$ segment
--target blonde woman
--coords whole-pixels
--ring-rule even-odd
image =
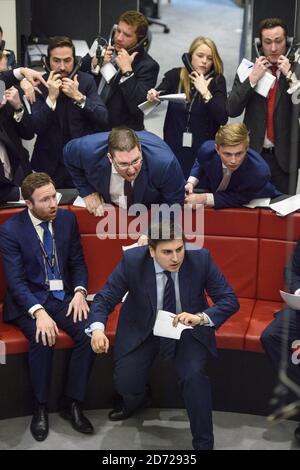
[[[159,93],[186,93],[186,103],[169,102],[164,125],[164,139],[172,149],[180,163],[187,180],[195,159],[197,150],[204,141],[213,139],[218,128],[227,122],[226,102],[227,96],[225,79],[223,75],[223,64],[215,44],[211,39],[204,37],[197,37],[192,43],[187,54],[185,54],[185,66],[172,69],[166,73],[161,83],[157,88],[148,91],[147,97],[149,101],[159,100]]]

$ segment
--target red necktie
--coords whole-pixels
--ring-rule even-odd
[[[277,67],[275,66],[271,66],[270,69],[275,77],[276,79],[274,83],[274,85],[270,90],[268,96],[268,103],[267,124],[267,136],[270,141],[274,144],[274,130],[273,117],[275,105],[276,96],[278,87],[278,82],[276,73],[277,69]]]

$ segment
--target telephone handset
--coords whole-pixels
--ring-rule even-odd
[[[150,46],[151,38],[151,34],[149,30],[148,30],[147,34],[142,38],[138,41],[136,45],[129,49],[127,49],[127,51],[130,55],[135,52],[137,52],[148,51]],[[109,36],[108,43],[109,47],[114,45],[114,37],[116,32],[118,28],[118,24],[114,24],[112,28]]]
[[[83,59],[79,56],[76,56],[74,62],[74,66],[71,72],[68,76],[68,78],[73,79],[76,74],[79,70],[81,66],[82,60]],[[41,58],[43,65],[44,69],[48,72],[50,73],[51,71],[49,59],[47,55],[43,54]]]
[[[261,41],[259,37],[255,37],[254,40],[254,47],[257,58],[258,58],[263,55],[264,55],[262,49]],[[287,49],[285,54],[283,54],[287,57],[289,56],[292,51],[294,44],[294,38],[292,37],[287,37],[286,40]]]
[[[191,59],[191,54],[189,53],[184,53],[182,56],[182,61],[188,72],[190,74],[194,71],[195,71],[194,67],[192,66]],[[204,75],[205,80],[206,80],[214,75],[214,69],[212,69],[208,74]]]
[[[3,52],[5,48],[5,43],[6,45],[5,40],[1,40],[0,43],[0,51]]]

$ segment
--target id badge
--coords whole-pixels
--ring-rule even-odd
[[[60,291],[64,290],[63,281],[58,279],[52,279],[54,280],[49,280],[49,290],[52,291]]]
[[[192,146],[192,133],[188,132],[184,132],[183,134],[182,145],[183,147],[187,147],[191,148]]]

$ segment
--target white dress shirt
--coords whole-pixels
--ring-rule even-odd
[[[124,183],[125,179],[121,176],[119,174],[113,164],[111,164],[112,169],[111,174],[109,190],[110,196],[112,203],[124,209],[127,209],[127,202],[126,198],[124,194]],[[132,187],[134,186],[134,182],[135,181],[131,182]]]

